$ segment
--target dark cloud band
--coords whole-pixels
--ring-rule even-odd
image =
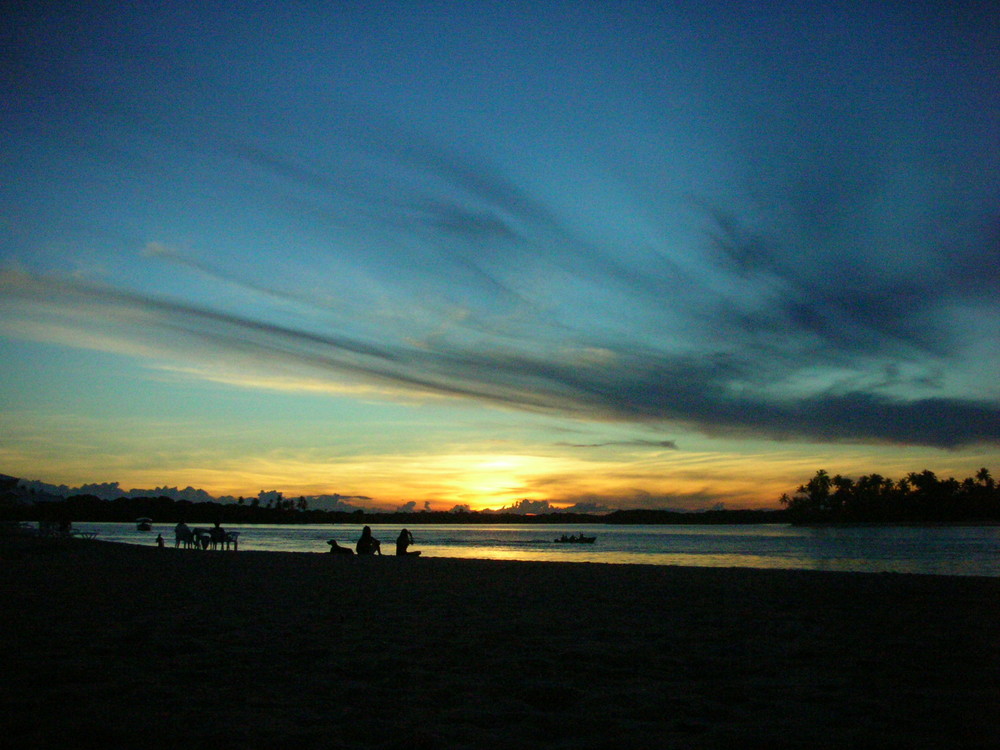
[[[386,341],[374,343],[336,334],[311,332],[162,299],[77,282],[8,272],[0,284],[0,299],[13,319],[35,310],[57,319],[63,327],[98,327],[132,340],[157,341],[174,354],[185,349],[185,341],[199,341],[222,359],[236,355],[250,356],[254,362],[294,363],[309,370],[378,381],[405,389],[480,400],[512,407],[550,412],[583,419],[684,425],[709,434],[760,436],[771,438],[927,445],[948,448],[1000,441],[1000,411],[995,404],[948,398],[896,399],[874,393],[850,392],[779,399],[732,395],[733,386],[743,375],[745,365],[724,359],[671,356],[654,352],[610,350],[606,361],[583,364],[557,356],[453,347],[407,346]],[[628,444],[675,449],[672,442],[640,440]]]

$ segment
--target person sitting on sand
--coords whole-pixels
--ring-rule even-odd
[[[413,536],[405,527],[400,533],[396,541],[396,556],[420,556],[420,551],[412,551],[408,552],[407,549],[413,542]]]
[[[340,546],[336,540],[331,539],[327,542],[330,546],[330,552],[336,554],[343,554],[352,555],[355,553],[349,548]]]
[[[372,536],[372,532],[369,526],[365,525],[361,535],[356,545],[356,551],[358,555],[372,555],[376,554],[381,555],[380,546],[380,542]]]

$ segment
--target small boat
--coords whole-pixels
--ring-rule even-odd
[[[588,537],[581,534],[577,536],[568,536],[564,535],[560,538],[554,540],[555,543],[564,543],[591,544],[595,542],[597,536]]]
[[[136,522],[138,531],[152,531],[152,519],[148,518],[139,518]]]

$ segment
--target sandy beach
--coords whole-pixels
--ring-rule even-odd
[[[436,559],[362,558],[322,554],[192,551],[69,540],[0,549],[4,621],[0,665],[4,748],[204,748],[622,748],[844,747],[927,748],[1000,746],[1000,626],[1000,579]]]

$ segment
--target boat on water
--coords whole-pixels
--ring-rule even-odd
[[[562,543],[591,544],[595,542],[597,536],[588,537],[582,534],[578,535],[569,535],[571,536],[564,535],[561,537],[554,540],[555,543]]]
[[[148,518],[140,518],[136,520],[137,526],[137,531],[152,531],[152,519]]]

